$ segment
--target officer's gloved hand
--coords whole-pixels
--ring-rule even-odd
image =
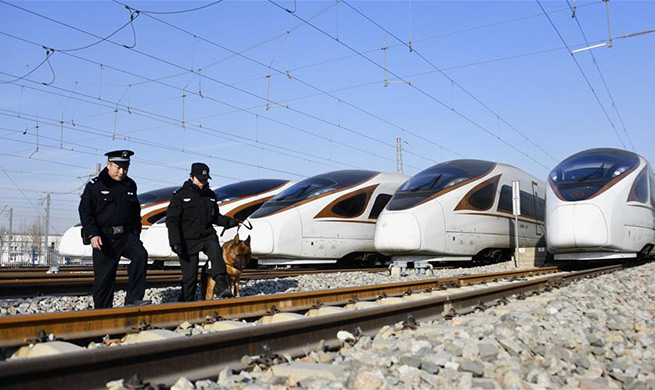
[[[241,221],[240,221],[237,219],[229,219],[227,223],[226,229],[229,229],[238,226]]]
[[[175,245],[171,246],[172,251],[177,254],[180,255],[182,251],[181,245],[179,244],[173,244]]]

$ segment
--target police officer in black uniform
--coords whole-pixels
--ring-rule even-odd
[[[180,301],[193,301],[196,297],[199,251],[204,252],[209,258],[212,276],[216,283],[214,292],[219,298],[232,296],[231,292],[227,285],[226,269],[217,235],[213,225],[223,226],[227,229],[238,225],[238,221],[220,214],[214,192],[209,188],[208,181],[211,177],[209,173],[209,167],[203,163],[193,163],[189,179],[177,190],[173,194],[167,211],[166,222],[169,238],[169,243],[172,249],[179,257],[182,271],[182,289]]]
[[[135,182],[127,176],[132,150],[117,150],[105,154],[108,158],[107,165],[98,176],[92,179],[87,184],[81,197],[79,211],[82,228],[82,237],[85,245],[91,245],[93,249],[94,282],[93,290],[94,308],[112,308],[116,272],[121,256],[131,260],[128,269],[128,287],[124,305],[141,305],[151,303],[143,300],[145,288],[147,253],[139,238],[141,231],[140,204],[137,198],[137,187]]]

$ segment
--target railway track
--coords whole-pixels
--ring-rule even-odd
[[[67,270],[52,274],[47,274],[45,268],[37,271],[0,271],[0,298],[12,298],[38,295],[89,294],[93,283],[93,272],[87,268],[74,270]],[[383,272],[389,270],[385,268],[344,268],[342,269],[245,269],[242,275],[241,280],[253,280],[279,278],[325,273],[348,272]],[[163,287],[180,284],[181,272],[177,270],[148,270],[146,282],[147,287]],[[117,288],[126,288],[128,279],[127,271],[123,269],[117,272],[116,284]]]
[[[385,295],[387,300],[413,293],[399,303],[382,305],[362,310],[351,310],[329,315],[276,324],[258,326],[197,336],[97,350],[88,350],[63,354],[53,357],[0,362],[0,381],[5,387],[26,389],[50,387],[81,388],[103,388],[107,381],[120,378],[128,378],[137,373],[152,383],[172,383],[181,376],[194,380],[215,377],[223,367],[244,368],[240,362],[242,355],[289,354],[297,357],[315,349],[319,340],[324,340],[327,347],[338,347],[339,341],[334,337],[340,329],[356,334],[375,334],[382,326],[403,321],[435,319],[444,315],[462,314],[497,302],[508,296],[536,291],[564,282],[619,270],[622,266],[616,265],[579,271],[562,272],[555,267],[465,276],[352,288],[180,304],[170,304],[148,307],[96,310],[92,311],[9,317],[0,319],[0,338],[3,346],[15,345],[43,329],[65,339],[85,338],[107,334],[124,334],[143,322],[155,327],[173,327],[184,321],[197,322],[206,321],[207,316],[242,319],[256,317],[270,312],[273,305],[280,311],[303,311],[319,305],[342,305],[349,302],[375,299]],[[490,283],[484,287],[478,283]]]

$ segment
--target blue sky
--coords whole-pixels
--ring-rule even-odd
[[[654,98],[655,33],[627,38],[616,38],[654,28],[655,2],[611,1],[609,13],[613,45],[575,54],[583,75],[565,46],[572,50],[587,46],[577,22],[592,45],[608,41],[607,10],[603,1],[568,1],[576,10],[575,20],[566,1],[290,1],[224,1],[193,12],[162,14],[207,5],[211,2],[126,2],[140,11],[130,25],[130,11],[117,2],[0,2],[0,207],[0,226],[8,226],[6,210],[13,207],[15,232],[44,214],[44,193],[52,192],[51,232],[61,232],[78,221],[77,204],[82,187],[109,150],[129,148],[137,152],[130,171],[141,192],[184,182],[193,161],[204,161],[211,166],[214,186],[252,178],[285,178],[296,179],[336,169],[357,168],[396,171],[395,137],[402,137],[404,172],[410,175],[442,161],[465,157],[510,163],[542,179],[557,162],[578,151],[598,146],[631,149],[655,163]],[[102,43],[99,38],[124,27]],[[44,46],[54,49],[47,61]],[[599,74],[590,53],[603,73]]]

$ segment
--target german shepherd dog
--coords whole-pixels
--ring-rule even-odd
[[[225,243],[222,248],[223,258],[226,266],[228,286],[232,289],[234,296],[240,296],[239,281],[242,270],[250,263],[251,257],[250,236],[245,240],[241,241],[237,233],[233,239]],[[209,275],[206,279],[205,299],[209,300],[213,298],[213,294],[215,282]]]

